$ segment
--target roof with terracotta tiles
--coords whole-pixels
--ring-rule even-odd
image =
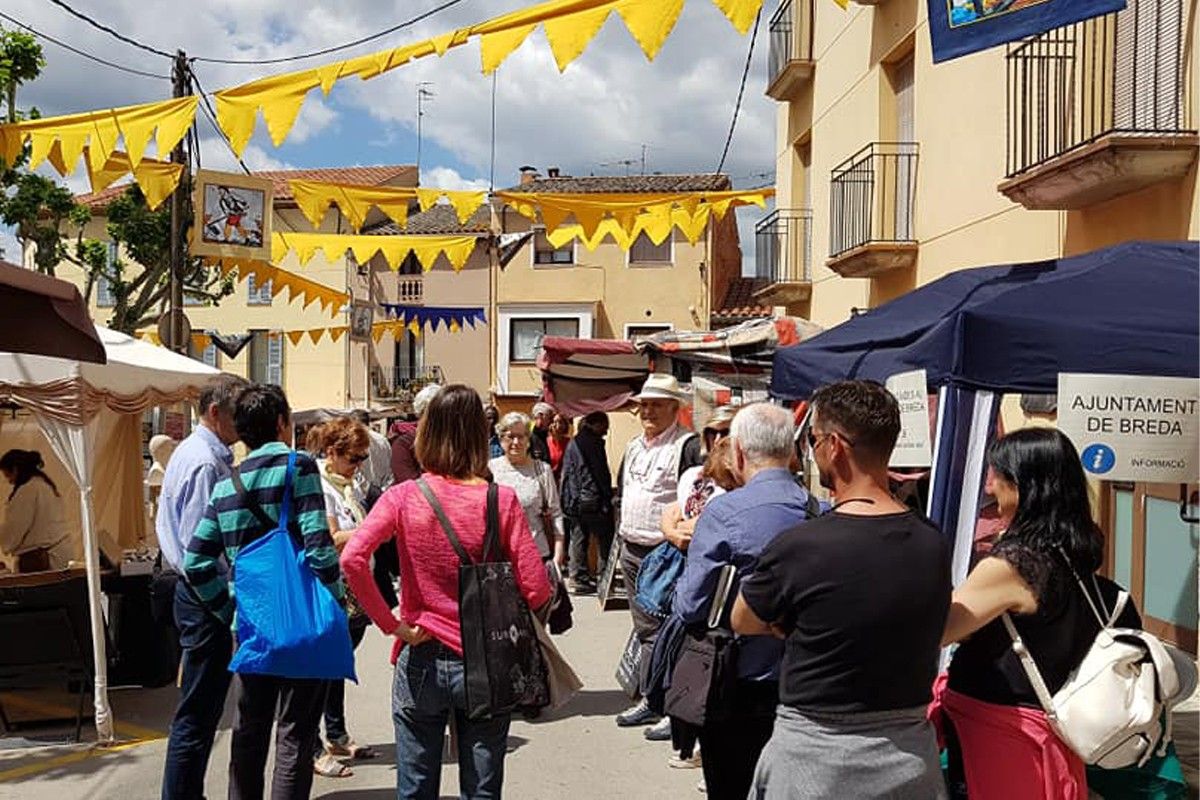
[[[773,307],[757,303],[753,298],[754,293],[764,288],[768,282],[764,279],[749,277],[740,277],[733,280],[722,302],[712,313],[713,323],[732,324],[754,318],[773,316]]]
[[[487,235],[490,231],[490,211],[486,204],[479,209],[465,223],[460,223],[453,207],[448,204],[440,203],[425,211],[409,215],[406,226],[402,228],[390,220],[364,229],[362,233],[372,235],[397,235],[408,234],[413,235],[426,234],[457,235],[476,234]]]
[[[403,187],[417,187],[417,169],[413,164],[354,167],[260,171],[252,173],[256,177],[271,179],[274,185],[274,198],[276,203],[294,204],[294,199],[288,182],[294,180],[305,180],[366,186],[380,186],[384,184]],[[98,193],[86,193],[75,196],[75,201],[95,210],[101,209],[127,189],[129,181],[108,187]]]
[[[581,176],[540,177],[507,190],[513,192],[569,193],[661,193],[717,191],[729,190],[732,186],[727,175],[709,173],[705,174],[659,174],[628,176]]]

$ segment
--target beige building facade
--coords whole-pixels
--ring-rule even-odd
[[[232,293],[213,306],[185,299],[185,311],[193,331],[254,336],[235,358],[225,355],[214,346],[189,354],[226,372],[282,385],[294,409],[405,407],[413,389],[430,380],[466,382],[484,393],[488,387],[487,343],[489,335],[486,324],[454,333],[441,325],[437,331],[383,335],[378,341],[357,342],[344,335],[335,342],[327,334],[315,344],[307,335],[294,344],[285,332],[347,325],[347,309],[327,311],[315,303],[305,308],[300,298],[289,301],[287,291],[272,297],[272,286],[259,286],[252,277],[237,282]],[[427,273],[411,258],[396,271],[380,256],[361,266],[350,255],[331,261],[320,251],[304,266],[292,252],[276,266],[350,295],[353,301],[371,304],[376,322],[386,320],[383,303],[425,306],[487,308],[489,279],[486,249],[480,246],[462,271],[455,272],[443,256]],[[410,165],[391,166],[287,171],[256,173],[275,182],[274,228],[279,231],[313,231],[313,227],[298,209],[288,186],[288,180],[301,179],[375,186],[416,187],[416,169]],[[458,225],[450,207],[436,206],[425,213],[413,208],[405,234],[442,233],[448,218]],[[106,239],[104,205],[124,187],[116,187],[100,194],[79,199],[93,208],[93,218],[84,233],[87,238]],[[91,316],[103,325],[111,314],[112,296],[102,281],[94,287],[89,301]],[[318,231],[328,233],[352,233],[336,207],[329,210]],[[373,212],[362,232],[380,235],[399,233],[387,219]],[[83,287],[86,278],[80,269],[66,262],[59,267],[58,275]],[[486,237],[486,223],[475,231]]]

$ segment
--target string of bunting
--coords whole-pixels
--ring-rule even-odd
[[[272,261],[277,263],[283,260],[289,252],[295,252],[301,264],[307,264],[319,250],[330,262],[340,260],[349,249],[359,264],[366,264],[377,254],[382,255],[392,269],[396,272],[411,253],[426,272],[432,269],[438,257],[444,255],[456,272],[465,266],[479,239],[477,235],[452,236],[422,235],[396,236],[378,235],[309,233],[282,233],[276,230],[272,235]]]
[[[505,202],[518,213],[536,222],[540,219],[548,234],[552,234],[569,218],[573,218],[586,240],[594,240],[602,224],[608,222],[607,231],[614,234],[617,229],[623,234],[617,241],[634,240],[642,230],[659,244],[665,239],[673,225],[678,226],[694,243],[702,233],[710,214],[721,220],[730,209],[747,205],[766,207],[767,198],[774,196],[774,188],[765,187],[760,189],[705,192],[657,193],[548,193],[509,191],[496,192],[495,197]]]
[[[128,154],[119,150],[112,152],[99,170],[93,170],[90,157],[84,158],[92,193],[97,194],[131,172],[145,198],[147,206],[151,211],[156,210],[176,189],[180,181],[184,168],[183,164],[161,161],[144,156],[135,167]],[[61,154],[57,144],[48,158],[59,174],[65,176],[73,171],[57,159]],[[85,154],[91,153],[89,148],[85,148]]]
[[[383,304],[383,308],[396,319],[372,323],[370,336],[376,344],[386,335],[398,336],[406,330],[418,337],[427,327],[434,333],[443,325],[449,332],[456,333],[466,327],[474,328],[477,323],[486,324],[486,314],[484,308],[414,306],[395,304]],[[215,345],[231,358],[235,358],[252,338],[250,334],[221,334],[210,330],[191,334],[191,341],[194,352],[201,352],[211,345]],[[350,330],[347,325],[290,330],[281,333],[294,346],[299,345],[306,337],[315,345],[327,336],[335,344]],[[162,344],[156,331],[147,329],[135,332],[136,337]]]
[[[561,248],[576,239],[590,251],[594,251],[606,238],[611,238],[623,251],[629,251],[637,238],[643,233],[656,245],[662,244],[668,237],[673,227],[679,229],[692,245],[696,245],[705,233],[711,214],[711,209],[702,205],[693,216],[683,209],[673,209],[668,220],[646,214],[639,215],[631,231],[626,231],[617,220],[609,218],[601,221],[592,235],[588,236],[580,224],[561,225],[546,235],[547,241],[555,248]]]
[[[671,32],[683,8],[684,0],[552,0],[416,43],[317,67],[268,77],[215,93],[218,122],[239,156],[248,145],[260,111],[274,145],[281,145],[293,126],[308,92],[319,87],[326,97],[339,80],[356,76],[366,81],[418,58],[444,55],[448,50],[465,44],[474,37],[480,40],[482,72],[489,75],[541,25],[560,72],[583,53],[613,12],[617,14],[649,60],[653,60]],[[742,35],[749,31],[764,0],[711,0]]]
[[[454,207],[458,221],[464,225],[487,200],[487,193],[482,191],[455,191],[431,188],[380,187],[301,180],[288,181],[294,197],[301,211],[315,228],[319,228],[330,206],[335,204],[356,232],[361,229],[371,208],[376,208],[401,227],[406,227],[410,204],[416,201],[422,211],[427,211],[444,198]]]
[[[318,303],[323,311],[334,317],[339,316],[351,301],[350,295],[263,261],[221,258],[207,261],[217,267],[223,275],[236,274],[241,281],[253,275],[258,286],[269,285],[273,299],[286,289],[289,303],[300,297],[305,308],[314,303]]]

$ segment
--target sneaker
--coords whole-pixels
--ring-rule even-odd
[[[683,758],[677,752],[668,762],[668,766],[675,769],[697,769],[702,767],[702,759],[699,752],[695,752],[690,758]]]
[[[573,595],[584,595],[593,594],[597,591],[595,585],[585,580],[568,579],[567,584],[568,592]]]
[[[644,732],[644,738],[651,741],[669,741],[671,738],[671,723],[669,718],[663,718],[653,726],[648,728]]]
[[[659,718],[649,707],[647,701],[643,700],[616,716],[616,724],[620,727],[632,727],[646,724],[654,722]]]

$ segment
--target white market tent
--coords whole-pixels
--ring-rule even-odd
[[[150,408],[194,399],[200,389],[221,372],[192,359],[97,325],[96,329],[107,355],[106,365],[42,356],[0,353],[0,401],[16,404],[31,412],[59,460],[79,489],[83,556],[86,566],[95,678],[94,706],[97,737],[102,743],[113,740],[113,727],[107,692],[107,662],[101,599],[96,513],[97,499],[92,489],[97,462],[134,465],[123,473],[135,475],[135,486],[140,485],[141,453],[139,445],[141,414]],[[105,506],[112,506],[111,497],[121,494],[122,484],[106,469],[96,491]],[[118,518],[141,521],[141,496],[117,498]]]

